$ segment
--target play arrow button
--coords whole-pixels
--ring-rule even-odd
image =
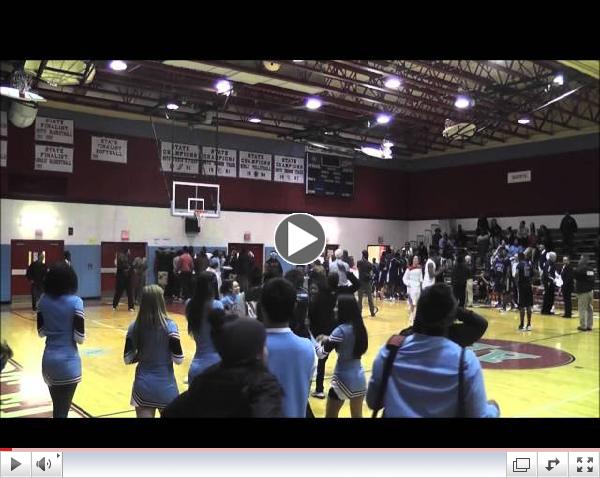
[[[11,457],[11,463],[10,468],[11,472],[15,470],[17,467],[21,466],[21,462],[18,461]]]
[[[325,247],[326,238],[324,230],[319,221],[310,214],[302,213],[296,213],[288,216],[280,222],[275,232],[275,247],[279,255],[287,262],[294,265],[304,265],[314,262],[322,253]]]

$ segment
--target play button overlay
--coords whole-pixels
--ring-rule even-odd
[[[288,216],[280,222],[275,232],[275,247],[279,255],[287,262],[294,265],[305,265],[313,262],[324,252],[326,239],[324,230],[319,221],[310,214],[302,213],[296,213]]]
[[[11,463],[10,468],[11,472],[15,470],[17,467],[21,466],[22,463],[15,459],[11,457]]]

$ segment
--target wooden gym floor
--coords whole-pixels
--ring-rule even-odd
[[[476,345],[478,355],[482,361],[488,398],[499,401],[502,417],[600,417],[599,326],[596,314],[593,332],[578,332],[577,311],[572,319],[534,315],[531,332],[518,332],[518,312],[501,313],[491,309],[477,308],[489,321],[489,327],[482,343]],[[135,413],[130,404],[130,396],[135,367],[124,365],[122,355],[126,328],[135,317],[122,302],[118,311],[113,313],[109,299],[86,301],[86,343],[79,347],[83,365],[83,380],[76,390],[71,417],[134,417]],[[0,314],[2,340],[7,340],[14,352],[14,358],[2,373],[0,418],[52,416],[49,394],[41,375],[41,358],[45,341],[37,337],[35,315],[25,303],[3,306]],[[374,357],[390,335],[407,326],[408,310],[405,302],[376,301],[380,310],[376,318],[369,318],[365,300],[364,314],[369,336],[369,349],[362,361],[368,380]],[[180,392],[187,388],[185,382],[194,347],[192,339],[187,335],[185,317],[174,310],[182,310],[182,306],[172,306],[170,315],[178,324],[186,357],[183,364],[175,367]],[[316,417],[324,417],[325,401],[310,397],[310,402]],[[326,364],[326,392],[336,357],[334,352]],[[346,403],[339,416],[349,417],[349,407]],[[364,416],[370,416],[370,410],[364,405]]]

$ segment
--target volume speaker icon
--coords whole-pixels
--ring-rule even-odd
[[[44,457],[43,457],[38,461],[36,463],[36,467],[41,469],[42,471],[46,471],[46,469],[50,469],[51,467],[51,460]]]

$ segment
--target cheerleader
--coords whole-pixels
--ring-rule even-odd
[[[406,269],[403,278],[403,282],[407,287],[408,301],[410,314],[409,315],[409,325],[412,326],[413,324],[416,310],[416,306],[421,292],[421,287],[423,280],[423,273],[420,265],[418,256],[414,256],[412,266]]]
[[[329,337],[321,335],[318,339],[321,344],[317,349],[317,355],[321,357],[328,354],[335,348],[338,358],[331,381],[331,387],[329,391],[326,406],[326,418],[337,418],[340,410],[345,400],[350,400],[350,409],[352,418],[362,418],[362,406],[366,392],[366,382],[365,373],[360,360],[367,350],[368,346],[368,337],[357,301],[353,295],[344,294],[339,296],[335,310],[338,324]]]
[[[214,283],[215,279],[213,273],[205,271],[198,274],[194,296],[186,304],[186,311],[185,313],[188,324],[188,333],[194,340],[196,344],[196,351],[191,363],[188,375],[188,385],[191,385],[194,378],[206,369],[220,361],[220,357],[214,345],[211,337],[212,325],[208,319],[210,311],[214,309],[224,309],[223,304],[214,297]]]
[[[68,414],[77,385],[81,380],[82,372],[81,361],[78,351],[77,344],[82,344],[85,338],[84,325],[84,311],[82,299],[75,295],[78,287],[77,277],[73,269],[66,262],[61,261],[51,267],[44,280],[44,293],[38,302],[37,325],[39,337],[46,337],[46,343],[42,360],[42,373],[45,381],[48,386],[53,405],[53,418],[67,418]]]
[[[154,418],[156,409],[162,414],[162,410],[179,395],[173,368],[173,362],[180,365],[183,361],[183,356],[178,329],[175,323],[167,317],[162,288],[156,284],[143,287],[141,302],[137,318],[128,328],[124,353],[124,360],[126,364],[138,363],[133,386],[131,404],[136,410],[137,418]]]

